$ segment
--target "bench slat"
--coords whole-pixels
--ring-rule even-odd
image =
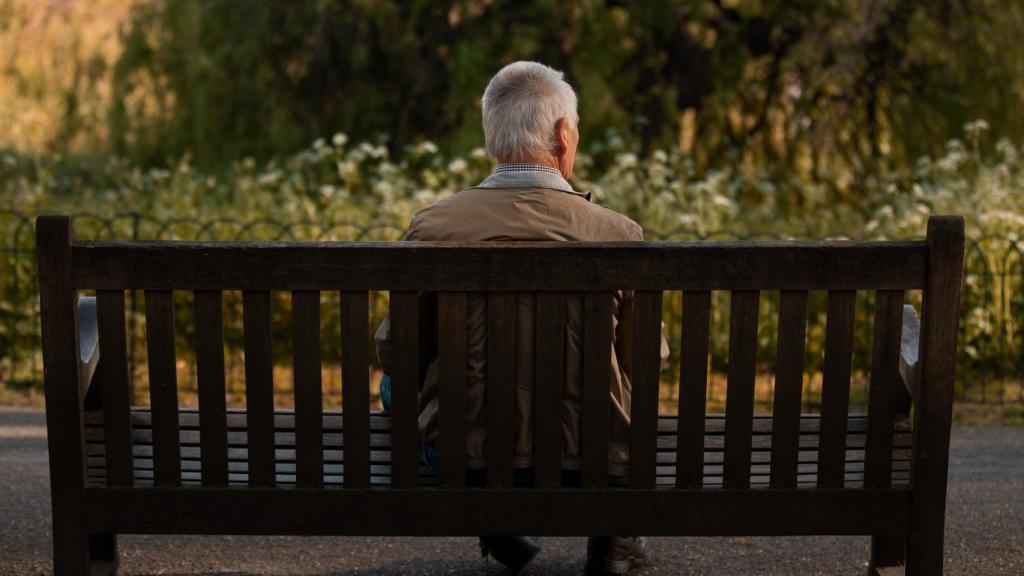
[[[741,241],[581,243],[467,242],[176,242],[103,241],[72,244],[75,286],[86,289],[244,289],[305,290],[477,291],[504,290],[526,291],[633,290],[719,290],[918,289],[924,286],[929,247],[923,242],[835,242]]]
[[[369,469],[370,443],[368,330],[369,314],[368,294],[362,291],[341,293],[342,365],[342,399],[344,412],[347,416],[343,439],[347,449],[345,484],[346,488],[364,488],[369,486],[370,473]]]
[[[563,398],[565,329],[565,294],[560,292],[541,292],[536,294],[535,347],[535,383],[533,395],[533,459],[535,470],[535,486],[539,488],[552,488],[560,485],[562,448],[561,413]]]
[[[155,483],[162,486],[174,486],[180,484],[180,453],[178,423],[178,407],[174,326],[173,292],[166,290],[147,290],[145,294],[147,347],[155,465]]]
[[[486,403],[487,437],[486,446],[488,463],[487,482],[489,488],[511,488],[513,484],[512,456],[515,449],[514,422],[516,375],[516,294],[509,292],[492,292],[487,294],[487,386]]]
[[[315,291],[293,291],[292,296],[294,400],[295,406],[295,429],[297,449],[297,474],[298,484],[303,487],[316,487],[322,485],[323,467],[322,401],[320,335],[320,294]]]
[[[270,293],[266,291],[244,291],[243,296],[244,355],[246,384],[245,389],[247,416],[245,424],[248,435],[249,465],[249,481],[251,486],[274,486],[274,438],[275,416],[274,410],[273,355]],[[233,414],[229,414],[229,423]]]
[[[439,407],[438,424],[439,430],[440,476],[443,485],[450,488],[461,488],[465,486],[466,449],[465,438],[466,403],[465,396],[467,363],[466,362],[466,294],[462,292],[443,292],[438,294],[438,354],[440,379],[438,397]]]
[[[581,436],[581,479],[583,487],[599,488],[607,486],[609,466],[610,410],[611,357],[613,341],[612,326],[613,294],[608,292],[587,292],[584,301],[584,352]]]
[[[700,488],[703,480],[702,470],[703,466],[709,335],[711,291],[690,291],[683,294],[680,376],[677,422],[676,484],[678,488]]]
[[[773,410],[771,486],[775,488],[795,488],[797,481],[797,460],[800,431],[801,396],[803,384],[808,294],[804,291],[781,291],[778,327],[776,376],[774,389]]]
[[[868,426],[866,440],[865,487],[883,488],[889,486],[891,471],[892,431],[895,415],[896,386],[902,386],[898,373],[901,342],[902,312],[904,291],[877,291],[876,296],[872,361],[869,388],[868,411]]]
[[[655,463],[656,459],[658,398],[660,362],[662,291],[640,291],[635,293],[634,335],[632,361],[632,385],[630,431],[630,486],[634,488],[652,488],[655,484]]]
[[[410,488],[415,487],[417,480],[416,470],[420,459],[419,454],[418,409],[419,370],[417,353],[397,354],[391,361],[393,365],[391,377],[392,411],[391,431],[393,482],[395,487]],[[392,291],[390,295],[390,336],[394,350],[419,351],[419,306],[416,292]]]
[[[102,354],[97,376],[101,386],[109,480],[110,486],[131,486],[133,482],[131,427],[131,392],[128,377],[126,342],[124,292],[119,290],[97,290],[97,314],[99,343]]]
[[[724,484],[729,488],[747,488],[750,482],[750,458],[752,435],[752,423],[756,365],[757,336],[759,291],[733,291],[731,299],[728,374],[727,381]]]
[[[226,486],[228,482],[226,412],[222,302],[222,292],[217,290],[194,292],[194,307],[196,350],[196,364],[198,387],[202,459],[202,477],[204,486]]]
[[[830,291],[828,295],[825,351],[823,372],[819,450],[819,463],[818,488],[838,488],[842,486],[843,459],[846,447],[849,396],[855,316],[856,291]]]

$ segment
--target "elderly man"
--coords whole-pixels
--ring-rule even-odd
[[[536,62],[516,62],[503,67],[489,82],[482,99],[484,136],[487,151],[499,165],[482,183],[427,207],[414,216],[405,239],[429,241],[615,241],[642,239],[642,228],[628,218],[591,202],[590,194],[574,190],[567,180],[572,176],[579,135],[576,94],[560,72]],[[467,452],[469,468],[484,468],[486,360],[486,300],[479,294],[467,298]],[[631,389],[628,362],[631,323],[624,316],[632,312],[632,293],[617,293],[614,306],[616,340],[612,357],[610,465],[613,473],[621,473],[628,462],[628,437]],[[582,376],[582,307],[579,295],[566,298],[566,367],[562,410],[563,430],[563,446],[563,468],[578,471]],[[523,471],[531,466],[532,431],[531,412],[533,373],[534,300],[531,295],[521,294],[517,304],[516,417],[514,466]],[[647,562],[646,542],[641,538],[589,538],[587,572],[624,575],[633,564]],[[430,464],[437,463],[434,448],[437,431],[439,374],[436,359],[428,366],[421,394],[419,423],[424,442],[424,457]],[[529,538],[481,537],[481,549],[518,573],[536,554],[540,547]],[[388,323],[386,319],[377,332],[378,352],[386,373],[389,362]],[[388,390],[382,386],[385,404],[389,404]]]

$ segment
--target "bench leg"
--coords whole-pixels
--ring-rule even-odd
[[[90,576],[113,576],[117,574],[118,561],[117,536],[112,534],[89,535],[89,544],[90,556],[89,560],[90,570]]]
[[[902,567],[905,561],[906,553],[906,539],[901,536],[873,535],[871,542],[871,558],[868,570],[868,576],[885,576],[894,572],[890,569]]]

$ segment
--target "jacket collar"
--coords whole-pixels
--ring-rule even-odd
[[[592,195],[588,192],[581,192],[574,190],[570,184],[561,175],[550,169],[540,170],[521,169],[511,170],[504,169],[495,171],[476,187],[481,188],[544,188],[558,190],[581,197],[589,202]]]

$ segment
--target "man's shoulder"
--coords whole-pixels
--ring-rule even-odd
[[[627,216],[602,205],[592,202],[588,202],[587,206],[594,219],[602,223],[608,234],[615,238],[602,238],[609,240],[617,240],[630,241],[643,240],[643,228],[636,222]]]

